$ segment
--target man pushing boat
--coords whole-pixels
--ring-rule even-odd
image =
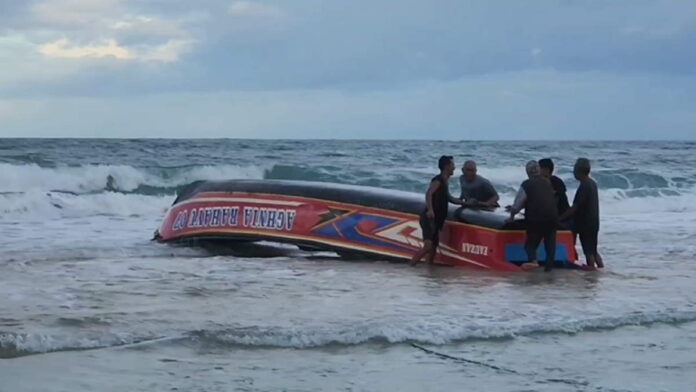
[[[439,234],[443,227],[447,216],[449,203],[461,205],[463,204],[462,200],[452,197],[449,192],[448,180],[454,173],[455,164],[452,156],[443,156],[438,159],[438,167],[441,173],[431,179],[430,185],[426,193],[426,209],[421,213],[419,221],[423,236],[423,246],[420,250],[416,252],[411,260],[411,265],[416,265],[424,256],[429,264],[433,262],[439,243]]]
[[[521,185],[513,205],[506,208],[510,215],[509,221],[513,221],[516,214],[525,209],[526,240],[525,247],[528,258],[528,262],[522,265],[523,270],[538,267],[537,250],[543,238],[546,254],[545,271],[549,271],[553,268],[556,252],[556,240],[558,221],[558,214],[554,190],[549,180],[540,174],[540,167],[537,161],[532,160],[527,163],[526,170],[528,177]]]
[[[472,208],[476,208],[493,209],[499,207],[499,195],[489,180],[477,174],[477,166],[476,162],[472,160],[467,160],[462,167],[462,174],[459,180],[460,181],[461,193],[460,199],[464,201],[464,206]]]

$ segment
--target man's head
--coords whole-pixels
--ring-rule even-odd
[[[477,172],[477,167],[475,161],[471,160],[467,160],[462,167],[462,172],[464,177],[466,181],[472,181],[476,178]]]
[[[540,170],[538,161],[532,160],[526,164],[526,171],[529,178],[532,178],[540,175]]]
[[[590,173],[591,169],[591,165],[589,159],[585,158],[578,158],[574,166],[574,174],[575,178],[579,180],[588,177]]]
[[[451,176],[454,172],[454,164],[453,157],[444,155],[439,158],[438,162],[438,166],[442,174],[444,174],[448,176]]]
[[[553,173],[554,169],[554,165],[553,161],[549,158],[545,158],[538,161],[538,162],[540,169],[540,174],[546,178],[550,178]]]

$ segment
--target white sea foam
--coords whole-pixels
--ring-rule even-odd
[[[113,177],[112,187],[119,191],[130,192],[141,186],[162,187],[174,187],[184,185],[197,180],[217,180],[237,178],[262,178],[263,168],[252,166],[246,167],[231,165],[209,166],[199,166],[170,169],[162,168],[151,170],[124,165],[86,165],[74,167],[67,166],[46,168],[35,164],[23,165],[0,164],[0,192],[23,192],[33,190],[56,190],[79,193],[97,192],[107,188],[108,176]]]
[[[647,325],[657,323],[674,324],[696,320],[696,311],[661,311],[657,312],[599,317],[585,319],[552,321],[535,323],[515,323],[511,322],[494,325],[485,322],[475,323],[454,319],[415,320],[409,322],[394,323],[366,322],[343,328],[261,328],[257,327],[232,329],[220,331],[197,331],[190,335],[196,338],[225,344],[249,346],[309,348],[335,344],[354,345],[373,341],[393,343],[419,342],[433,344],[446,344],[459,341],[475,339],[499,339],[543,333],[558,333],[571,334],[600,329],[613,329],[631,325]]]
[[[190,339],[218,346],[233,345],[259,347],[315,348],[331,345],[355,345],[373,342],[386,342],[392,344],[415,342],[440,345],[469,340],[505,339],[544,333],[574,334],[586,331],[618,328],[635,325],[648,325],[656,323],[675,324],[696,320],[696,312],[674,310],[646,313],[599,317],[584,319],[520,324],[511,322],[504,324],[493,325],[484,322],[478,323],[466,322],[456,319],[425,319],[394,323],[381,321],[361,322],[343,327],[335,326],[308,326],[284,328],[276,327],[243,327],[220,330],[199,330],[182,334],[171,332],[167,338],[151,335],[139,335],[133,332],[93,332],[85,334],[12,333],[0,333],[0,358],[67,350],[80,350],[124,345],[153,340],[174,343]]]
[[[43,333],[0,333],[0,358],[5,358],[33,354],[57,351],[74,350],[80,350],[118,346],[146,341],[155,338],[150,336],[145,337],[126,333],[102,332],[104,333],[92,333],[71,335],[65,334],[60,334],[56,335]]]
[[[108,192],[92,194],[79,195],[57,192],[48,192],[37,190],[34,190],[19,194],[0,194],[0,218],[16,218],[20,216],[32,215],[44,219],[51,217],[71,218],[98,215],[127,216],[148,216],[164,214],[174,198],[174,195],[166,196],[157,196]]]

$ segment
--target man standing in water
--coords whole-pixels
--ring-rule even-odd
[[[558,222],[558,213],[553,189],[549,180],[541,176],[538,161],[529,161],[526,166],[528,179],[521,184],[513,205],[506,208],[510,213],[510,220],[514,220],[514,216],[524,208],[525,209],[526,237],[525,248],[528,258],[528,263],[522,265],[524,269],[538,268],[537,255],[537,250],[543,237],[546,253],[545,271],[551,271],[555,260],[556,240],[556,234]]]
[[[603,261],[599,255],[597,249],[599,225],[599,209],[598,190],[596,182],[590,176],[591,166],[590,161],[586,158],[578,158],[574,167],[574,176],[580,183],[574,198],[573,205],[561,216],[561,220],[574,217],[574,231],[579,236],[584,255],[588,266],[602,268],[604,267]]]
[[[452,156],[441,156],[438,162],[438,166],[440,170],[440,174],[432,178],[430,185],[426,194],[426,209],[421,213],[419,222],[421,227],[424,242],[423,247],[411,258],[411,265],[416,265],[425,255],[428,263],[432,263],[436,254],[439,243],[439,234],[442,229],[448,213],[448,203],[458,204],[462,204],[461,200],[452,197],[449,193],[448,182],[449,178],[453,175],[455,167]]]
[[[554,168],[554,162],[549,158],[545,158],[538,161],[541,175],[546,178],[549,179],[554,190],[557,204],[558,215],[562,215],[570,208],[566,192],[568,191],[563,180],[553,174]]]
[[[485,178],[477,174],[477,164],[472,160],[467,160],[462,167],[462,175],[459,180],[461,188],[461,194],[460,198],[464,201],[464,206],[476,208],[493,208],[498,207],[499,196],[492,184]]]

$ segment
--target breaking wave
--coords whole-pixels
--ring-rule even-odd
[[[187,165],[175,167],[136,167],[125,165],[94,165],[43,167],[36,164],[21,165],[0,163],[0,194],[15,193],[37,190],[81,194],[108,191],[152,195],[172,194],[185,185],[198,180],[255,179],[269,179],[302,180],[369,185],[406,190],[421,189],[428,180],[432,170],[421,168],[406,169],[402,168],[348,168],[344,166],[275,164],[267,166],[209,165]],[[625,170],[602,170],[592,173],[601,189],[622,191],[626,197],[673,196],[693,189],[696,184],[696,178],[680,175],[673,176],[629,169]],[[498,186],[516,188],[524,178],[524,172],[522,167],[507,166],[503,167],[481,167],[480,172]],[[569,188],[573,188],[576,182],[570,173],[560,173],[561,177],[568,183]]]
[[[295,327],[291,328],[271,327],[239,327],[220,330],[199,330],[167,336],[141,335],[130,333],[89,333],[75,336],[43,334],[0,332],[0,358],[7,358],[58,351],[85,350],[148,343],[179,344],[195,344],[211,347],[286,348],[308,349],[339,345],[422,343],[426,344],[441,345],[474,340],[496,340],[543,334],[574,334],[593,331],[617,329],[628,326],[660,324],[679,324],[696,321],[696,311],[662,311],[649,313],[638,313],[621,316],[605,316],[580,320],[532,323],[519,325],[499,325],[463,323],[459,320],[424,320],[399,323],[365,322],[343,327]]]
[[[376,168],[369,170],[362,167],[294,165],[277,163],[268,166],[210,165],[188,165],[173,167],[136,167],[125,165],[92,165],[43,167],[35,163],[27,164],[0,163],[0,214],[7,215],[34,213],[56,216],[81,216],[93,214],[136,216],[156,214],[161,215],[174,199],[177,191],[195,180],[263,179],[306,180],[364,185],[418,192],[424,191],[431,173],[428,168]],[[657,174],[630,169],[599,171],[593,174],[601,189],[600,195],[605,202],[621,201],[623,207],[629,199],[630,209],[640,211],[653,208],[657,205],[683,205],[685,209],[694,204],[696,196],[696,178]],[[510,198],[522,179],[523,171],[520,167],[482,167],[480,172],[494,183],[504,199]],[[573,193],[576,182],[569,173],[560,173]],[[664,204],[660,199],[671,201]]]
[[[311,330],[300,328],[263,328],[259,327],[237,328],[220,331],[197,331],[189,333],[189,337],[214,345],[229,345],[263,347],[312,348],[333,345],[354,345],[366,343],[386,343],[393,344],[414,342],[441,345],[470,340],[485,340],[510,339],[520,336],[557,333],[574,334],[586,331],[612,329],[636,325],[647,325],[659,323],[674,324],[696,321],[696,311],[678,312],[665,312],[612,317],[608,316],[581,320],[554,322],[543,322],[521,325],[499,325],[463,323],[459,320],[426,320],[393,324],[385,324],[377,322],[367,322],[340,329],[330,328],[319,328]]]
[[[154,336],[139,336],[126,333],[91,333],[79,336],[60,335],[25,333],[6,333],[0,332],[0,359],[5,358],[12,358],[29,355],[60,351],[74,351],[123,346],[131,344],[135,344],[154,340],[158,338]]]
[[[50,167],[42,167],[36,164],[24,165],[0,164],[0,192],[7,194],[37,190],[79,194],[95,193],[105,191],[151,195],[173,194],[178,189],[196,180],[220,180],[234,178],[262,178],[263,170],[254,166],[246,167],[230,165],[210,166],[195,166],[140,168],[124,165],[93,165]]]
[[[174,197],[166,196],[140,195],[136,194],[126,194],[111,192],[81,195],[62,192],[29,191],[20,193],[0,194],[0,213],[4,217],[9,218],[30,215],[34,215],[43,219],[54,217],[72,218],[98,215],[107,216],[123,216],[130,217],[162,215],[171,203]]]

